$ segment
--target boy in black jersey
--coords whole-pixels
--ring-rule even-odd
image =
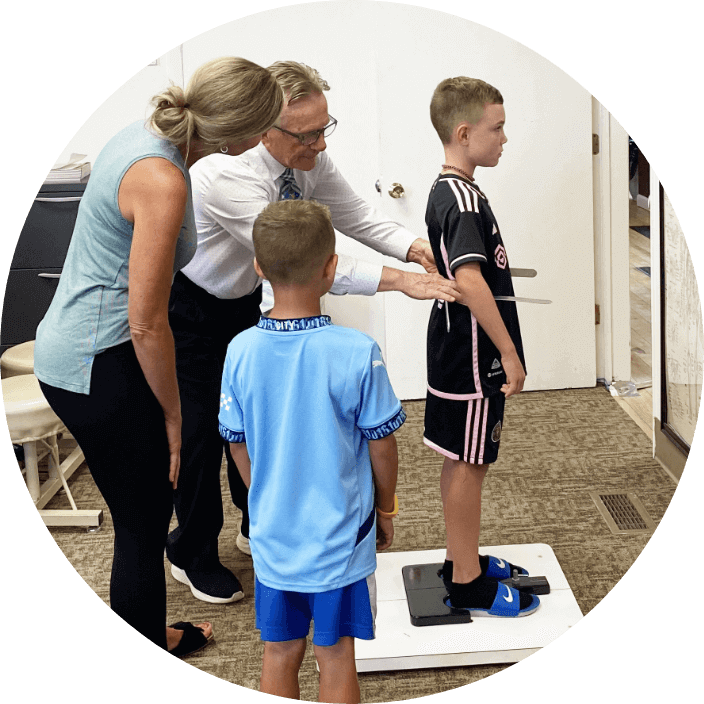
[[[481,488],[489,464],[496,461],[501,433],[505,398],[522,391],[525,377],[523,349],[515,301],[495,301],[495,297],[514,296],[507,256],[497,224],[487,199],[474,180],[476,166],[496,167],[507,139],[504,132],[505,114],[501,92],[483,81],[464,77],[443,80],[434,92],[430,107],[431,119],[445,150],[445,163],[432,188],[426,214],[429,237],[440,274],[456,282],[461,294],[454,303],[436,302],[430,315],[427,349],[428,379],[424,443],[445,456],[441,478],[441,491],[447,535],[447,556],[441,572],[452,607],[469,609],[472,614],[513,617],[531,614],[540,604],[537,596],[520,593],[499,582],[517,569],[522,575],[528,572],[497,557],[479,555]]]

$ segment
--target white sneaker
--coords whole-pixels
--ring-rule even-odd
[[[247,538],[240,532],[236,539],[236,544],[239,550],[245,554],[251,556],[251,552],[250,543],[249,539]]]

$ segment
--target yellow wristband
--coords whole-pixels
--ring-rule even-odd
[[[394,494],[394,506],[392,512],[385,512],[381,510],[377,505],[376,509],[377,513],[382,517],[386,518],[390,518],[394,517],[398,514],[399,510],[399,506],[398,499],[396,494]]]

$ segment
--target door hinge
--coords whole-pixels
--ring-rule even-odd
[[[600,306],[599,304],[595,304],[595,324],[598,325],[600,324]]]
[[[592,147],[593,155],[595,155],[599,154],[600,148],[599,139],[599,135],[597,134],[592,134]]]

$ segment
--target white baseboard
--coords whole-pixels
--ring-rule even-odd
[[[649,197],[644,196],[640,194],[638,194],[636,202],[639,207],[649,210]]]

